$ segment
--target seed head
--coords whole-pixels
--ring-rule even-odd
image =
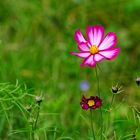
[[[36,96],[35,99],[38,104],[40,104],[41,103],[43,99],[42,100],[42,96]]]
[[[28,112],[31,112],[32,106],[30,105],[28,105],[25,107]]]
[[[118,94],[122,92],[123,90],[122,91],[122,86],[118,86],[118,84],[114,86],[113,85],[111,89],[113,94]]]
[[[136,83],[139,87],[140,85],[140,77],[137,77],[136,79]]]
[[[118,88],[117,86],[112,86],[112,91],[113,93],[117,93],[119,89]]]

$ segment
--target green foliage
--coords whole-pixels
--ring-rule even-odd
[[[139,103],[140,97],[139,92],[139,88],[135,83],[135,78],[140,75],[140,64],[139,60],[140,56],[140,43],[139,39],[140,33],[139,15],[140,4],[139,0],[108,0],[104,1],[96,0],[69,0],[65,1],[47,0],[5,0],[0,2],[0,83],[0,139],[11,139],[9,140],[29,139],[33,129],[29,123],[29,114],[25,108],[26,105],[36,106],[34,98],[37,95],[43,95],[43,101],[40,108],[39,118],[35,132],[35,139],[50,140],[56,139],[59,140],[83,140],[91,139],[91,134],[89,128],[89,123],[88,119],[89,113],[82,110],[79,104],[82,94],[91,95],[96,95],[97,93],[96,87],[95,70],[87,67],[83,68],[79,67],[81,60],[69,54],[72,51],[76,51],[76,44],[73,37],[74,32],[78,28],[80,28],[84,35],[86,27],[90,24],[102,24],[105,28],[106,32],[111,31],[116,32],[118,39],[118,45],[121,49],[121,52],[117,58],[112,61],[104,61],[99,64],[100,69],[99,74],[101,94],[103,99],[104,120],[108,119],[108,113],[106,110],[109,106],[111,99],[110,87],[114,84],[118,83],[124,86],[124,92],[116,96],[114,106],[116,109],[111,111],[111,117],[112,123],[108,132],[106,128],[104,133],[105,139],[124,140],[130,139],[133,134],[136,133],[137,137],[140,138],[140,128],[135,125],[139,123],[140,117],[139,111],[140,107]],[[88,92],[84,93],[80,90],[79,85],[81,80],[88,80],[91,86]],[[97,136],[99,136],[98,119],[99,114],[97,109],[94,114],[97,121],[95,125]],[[27,85],[25,86],[18,86],[21,84]],[[17,80],[20,84],[15,84]],[[106,120],[104,124],[107,125]]]

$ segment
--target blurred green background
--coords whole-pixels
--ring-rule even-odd
[[[140,111],[140,88],[135,83],[135,78],[140,75],[140,43],[139,39],[140,35],[140,1],[138,0],[84,0],[58,0],[2,0],[0,2],[0,82],[3,83],[8,82],[14,85],[18,81],[21,85],[26,84],[29,94],[38,95],[43,94],[44,99],[41,107],[40,120],[38,124],[38,128],[42,128],[37,131],[38,136],[41,140],[45,139],[43,136],[45,132],[49,140],[58,139],[89,140],[90,132],[88,125],[88,111],[83,111],[80,106],[79,103],[83,94],[87,96],[92,95],[97,95],[97,81],[95,75],[95,69],[86,67],[84,68],[80,68],[80,64],[82,60],[71,55],[69,52],[73,51],[77,51],[77,45],[74,39],[74,32],[79,27],[85,36],[85,30],[88,25],[102,24],[104,26],[106,33],[110,31],[115,32],[118,38],[118,42],[117,46],[121,47],[121,51],[117,58],[112,61],[102,61],[99,65],[101,70],[99,72],[101,94],[103,101],[103,108],[108,107],[111,100],[112,94],[110,90],[111,86],[118,83],[123,86],[124,92],[116,97],[116,102],[114,106],[120,105],[118,112],[114,111],[112,119],[116,125],[112,125],[113,129],[115,128],[117,140],[122,139],[124,135],[132,134],[136,123],[133,120],[131,106],[135,106]],[[0,128],[0,138],[5,140],[9,139],[12,140],[27,139],[28,134],[23,132],[15,133],[11,133],[14,129],[19,130],[26,127],[24,118],[20,115],[14,114],[10,115],[11,112],[16,112],[17,109],[11,109],[7,114],[9,119],[13,126],[14,127],[10,128],[6,118],[1,111]],[[79,85],[82,80],[87,80],[90,84],[90,88],[86,93],[81,91]],[[30,104],[34,99],[23,98],[23,106],[27,104],[28,99]],[[95,113],[95,119],[99,117],[98,110]],[[128,122],[125,121],[115,122],[117,120],[127,119]],[[112,135],[107,139],[113,139],[113,134],[109,134]],[[106,120],[106,116],[104,116],[104,120]]]

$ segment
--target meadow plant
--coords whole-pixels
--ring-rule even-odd
[[[0,140],[94,140],[140,140],[140,96],[139,92],[140,88],[140,66],[139,62],[140,56],[140,43],[139,39],[140,33],[140,22],[139,18],[140,0],[108,0],[104,1],[96,0],[71,0],[67,1],[45,0],[0,0],[0,19],[0,109]],[[74,45],[73,36],[74,31],[77,27],[81,27],[75,33],[74,37],[78,46],[78,52],[73,51],[72,54],[82,58],[83,61],[80,67],[89,66],[84,68],[78,67],[80,60],[72,57],[69,53]],[[95,26],[89,25],[85,33],[83,28],[94,20],[92,19],[96,19],[94,22]],[[105,26],[95,25],[99,22]],[[45,93],[42,100],[41,92]],[[116,47],[121,46],[121,53],[119,54],[120,49]],[[105,27],[107,34],[104,33],[104,27]],[[101,61],[103,60],[112,60],[110,61]],[[117,45],[117,37],[119,42]],[[14,82],[18,79],[17,83]]]
[[[80,103],[81,107],[85,110],[86,110],[90,109],[91,123],[91,128],[93,136],[93,140],[96,140],[96,135],[94,131],[93,122],[93,117],[92,110],[93,110],[100,107],[100,140],[102,140],[104,135],[104,130],[105,126],[102,124],[104,124],[102,108],[101,109],[102,101],[103,100],[105,99],[101,99],[101,97],[99,83],[99,78],[98,71],[96,63],[101,61],[105,59],[107,60],[111,60],[118,56],[120,49],[115,47],[117,43],[117,37],[115,33],[113,32],[109,32],[104,38],[104,30],[103,26],[99,25],[91,26],[91,25],[86,28],[87,39],[85,39],[80,30],[81,29],[76,30],[75,34],[74,35],[75,41],[76,41],[78,46],[79,52],[71,52],[71,54],[72,54],[84,59],[84,60],[80,66],[82,67],[84,66],[88,66],[92,68],[95,68],[95,72],[97,80],[97,82],[98,96],[93,96],[93,95],[88,98],[85,97],[85,94],[82,98],[82,100]],[[110,120],[111,110],[113,103],[115,95],[120,93],[123,91],[121,86],[120,88],[118,85],[112,86],[112,97],[110,105],[108,112],[108,130],[110,126]],[[139,86],[139,78],[137,78],[136,82]],[[94,121],[96,121],[95,118]]]
[[[80,66],[82,67],[84,66],[88,66],[92,68],[95,68],[95,73],[97,80],[96,85],[97,83],[97,86],[98,96],[94,96],[92,95],[88,98],[84,97],[87,95],[83,95],[82,99],[80,103],[82,109],[86,110],[90,109],[91,129],[93,136],[93,140],[94,140],[98,139],[97,134],[97,130],[95,134],[94,129],[96,130],[93,125],[97,120],[95,117],[93,120],[93,115],[92,111],[97,108],[101,109],[100,110],[100,122],[99,126],[100,136],[100,140],[105,139],[109,139],[109,132],[111,127],[112,121],[111,117],[112,115],[112,110],[120,110],[117,108],[113,108],[113,105],[115,98],[116,95],[124,91],[121,86],[118,85],[120,84],[113,85],[111,89],[112,95],[111,101],[108,109],[102,109],[101,105],[104,105],[104,100],[105,100],[100,93],[100,86],[98,70],[100,70],[100,66],[95,63],[102,61],[101,60],[107,59],[105,60],[111,60],[118,56],[120,49],[115,47],[117,44],[117,37],[115,33],[111,32],[107,33],[107,34],[104,38],[104,29],[101,25],[97,25],[93,26],[89,25],[86,30],[87,38],[86,40],[80,31],[80,29],[76,30],[75,34],[74,35],[75,40],[77,43],[79,52],[72,52],[70,53],[83,59],[85,59],[84,60]],[[137,107],[132,107],[135,122],[136,122],[135,126],[132,133],[123,137],[123,139],[129,139],[136,140],[136,134],[138,127],[139,123],[139,111],[135,108]],[[108,115],[108,121],[103,119],[105,114],[105,112],[103,115],[103,110],[107,110],[106,111]],[[140,84],[140,78],[138,77],[137,76],[136,82],[139,87]],[[117,138],[115,131],[113,132],[114,138],[116,140]],[[108,123],[105,127],[105,121]]]
[[[1,122],[3,119],[3,124],[2,122],[1,127],[7,127],[7,128],[6,132],[3,132],[1,128],[0,135],[0,137],[4,137],[1,135],[3,134],[7,135],[7,139],[14,138],[14,136],[15,134],[24,133],[29,131],[29,127],[27,127],[28,118],[26,114],[27,113],[26,108],[29,112],[31,110],[31,106],[30,108],[29,106],[25,108],[25,98],[30,98],[28,97],[32,96],[32,95],[28,93],[27,88],[24,84],[24,86],[19,85],[18,80],[15,85],[8,83],[0,83],[0,104]],[[20,128],[18,129],[16,128],[17,124],[20,124]],[[20,121],[18,117],[18,116],[21,116]],[[11,121],[12,118],[14,122]],[[15,112],[17,113],[13,113],[13,111]],[[22,122],[24,123],[19,123]],[[7,126],[8,124],[8,128]]]
[[[86,32],[88,37],[89,38],[85,39],[79,29],[75,33],[74,37],[76,41],[78,46],[79,52],[70,53],[77,56],[85,60],[81,63],[81,67],[85,66],[89,66],[89,68],[94,68],[95,72],[96,81],[97,89],[98,94],[92,95],[91,94],[87,96],[88,91],[89,91],[91,86],[89,80],[82,80],[80,83],[80,89],[83,94],[80,103],[81,108],[85,111],[89,111],[89,115],[90,121],[89,121],[92,134],[92,139],[91,137],[88,139],[96,140],[100,139],[101,140],[107,140],[111,139],[118,140],[126,140],[130,139],[135,140],[137,139],[137,132],[139,128],[140,124],[140,114],[139,109],[131,104],[130,108],[132,112],[133,119],[134,125],[133,123],[132,133],[125,135],[121,138],[118,137],[115,130],[115,124],[123,120],[117,120],[112,123],[113,110],[117,114],[119,111],[119,105],[115,107],[115,97],[119,95],[124,91],[120,85],[120,84],[113,85],[111,88],[111,100],[106,103],[105,97],[101,94],[99,74],[100,70],[103,73],[102,69],[99,67],[98,62],[105,60],[111,60],[118,56],[120,49],[115,47],[117,43],[117,37],[115,33],[109,32],[104,38],[104,28],[100,25],[96,25],[94,26],[88,26]],[[69,136],[63,136],[63,133],[59,134],[61,129],[57,125],[56,123],[49,122],[41,119],[47,117],[42,115],[46,114],[41,113],[41,110],[43,99],[42,95],[35,96],[29,89],[28,91],[26,86],[21,86],[18,82],[14,85],[9,83],[0,83],[0,108],[1,118],[0,137],[7,139],[18,140],[23,136],[25,139],[34,140],[42,139],[43,140],[53,140],[60,139],[74,140]],[[138,76],[135,81],[139,88],[140,83],[140,79]],[[1,128],[7,128],[7,131],[5,131]],[[108,103],[107,108],[103,107]],[[55,104],[51,104],[51,108]],[[44,121],[46,123],[44,126]],[[121,98],[120,103],[121,105]],[[46,107],[45,110],[46,113]]]
[[[33,140],[36,139],[36,133],[37,125],[39,118],[40,108],[42,100],[42,96],[37,96],[30,94],[25,85],[23,86],[19,85],[18,80],[15,86],[9,83],[0,83],[0,105],[1,121],[3,121],[3,123],[1,123],[1,127],[7,127],[7,123],[8,123],[8,127],[6,132],[4,133],[1,128],[0,134],[0,137],[4,137],[1,134],[4,134],[8,136],[7,139],[15,139],[16,137],[16,133],[17,135],[20,134],[29,133],[27,139]],[[15,123],[15,125],[14,126],[10,119],[13,119]],[[17,129],[16,125],[20,124],[20,128]],[[18,118],[20,115],[20,121],[19,118]],[[13,111],[15,112],[17,113],[13,113]],[[34,102],[33,100],[34,98]]]

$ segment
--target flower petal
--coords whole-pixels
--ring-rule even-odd
[[[94,60],[97,62],[101,61],[101,60],[105,59],[105,57],[99,54],[95,54],[94,56]]]
[[[73,52],[70,53],[81,58],[86,58],[91,54],[88,52],[81,52],[79,53]]]
[[[103,38],[104,32],[104,28],[100,25],[98,25],[94,26],[94,27],[90,25],[91,26],[88,26],[86,31],[87,33],[88,39],[91,45],[95,45],[98,46],[102,40]]]
[[[81,65],[82,68],[84,66],[87,65],[91,67],[95,67],[96,63],[93,58],[93,55],[91,55],[85,59]]]
[[[85,96],[82,97],[82,102],[88,103],[87,102],[87,98],[86,100]]]
[[[89,47],[87,43],[82,42],[78,44],[78,47],[80,51],[89,51]]]
[[[95,109],[101,106],[102,105],[102,101],[97,95],[95,98],[94,96],[95,105],[94,105],[90,108]]]
[[[99,46],[99,50],[104,50],[109,49],[116,45],[117,41],[117,37],[115,33],[111,32],[109,32]]]
[[[84,103],[81,103],[81,107],[85,110],[88,110],[89,107],[88,104]]]
[[[120,48],[116,48],[112,49],[103,51],[101,51],[98,53],[107,59],[111,60],[115,58],[118,54],[120,50]]]
[[[74,37],[75,39],[78,44],[82,42],[87,42],[84,38],[81,32],[80,33],[80,29],[79,29],[75,32]]]

